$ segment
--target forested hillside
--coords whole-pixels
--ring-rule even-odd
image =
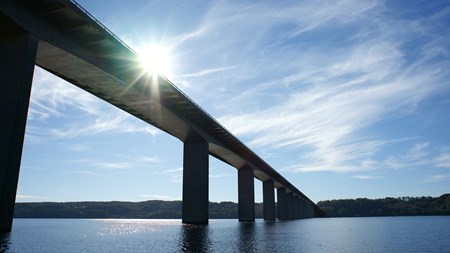
[[[372,199],[363,198],[353,199],[328,200],[318,202],[318,206],[323,210],[328,217],[353,217],[384,216],[404,216],[427,215],[450,215],[450,194],[445,194],[437,198],[427,197],[408,197],[394,198]]]
[[[149,219],[164,218],[172,218],[177,219],[181,218],[181,213],[182,205],[181,201],[167,201],[151,200],[153,201],[135,202],[121,202],[117,201],[109,202],[69,202],[57,203],[53,202],[31,203],[16,203],[14,215],[17,218],[145,218]],[[209,212],[210,218],[238,218],[238,207],[236,203],[230,202],[210,202],[209,207]],[[255,210],[257,218],[262,217],[262,203],[255,203]]]

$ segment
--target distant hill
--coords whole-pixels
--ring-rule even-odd
[[[16,203],[14,214],[14,218],[116,218],[155,219],[162,218],[181,219],[182,201],[166,201],[152,200],[141,202],[122,202],[118,201],[106,202],[64,202],[60,203],[50,202],[24,203]],[[238,207],[236,203],[230,202],[209,202],[209,214],[210,218],[222,219],[223,218],[238,218]],[[255,203],[255,208],[256,218],[262,217],[262,203]]]
[[[382,216],[407,216],[430,215],[450,215],[450,194],[445,194],[437,198],[429,197],[406,197],[394,198],[372,199],[363,198],[320,201],[317,204],[324,212],[327,217],[359,217]]]

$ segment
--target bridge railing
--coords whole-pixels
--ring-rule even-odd
[[[115,39],[132,52],[136,55],[137,53],[129,46],[122,40],[104,25],[88,11],[78,3],[74,0],[67,0],[70,2],[80,9],[80,10],[90,18],[98,25],[103,29],[111,36]]]

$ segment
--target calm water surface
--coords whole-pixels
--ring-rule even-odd
[[[12,233],[0,236],[0,252],[450,252],[450,216],[441,216],[437,217],[387,217],[365,218],[335,218],[266,222],[259,220],[254,223],[240,223],[236,220],[210,220],[210,225],[202,226],[182,225],[180,220],[119,220],[65,219],[15,219]]]

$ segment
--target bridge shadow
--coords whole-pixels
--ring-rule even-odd
[[[194,225],[184,224],[181,228],[181,236],[179,244],[180,250],[183,252],[212,252],[212,245],[211,240],[209,236],[209,232],[208,225]]]

